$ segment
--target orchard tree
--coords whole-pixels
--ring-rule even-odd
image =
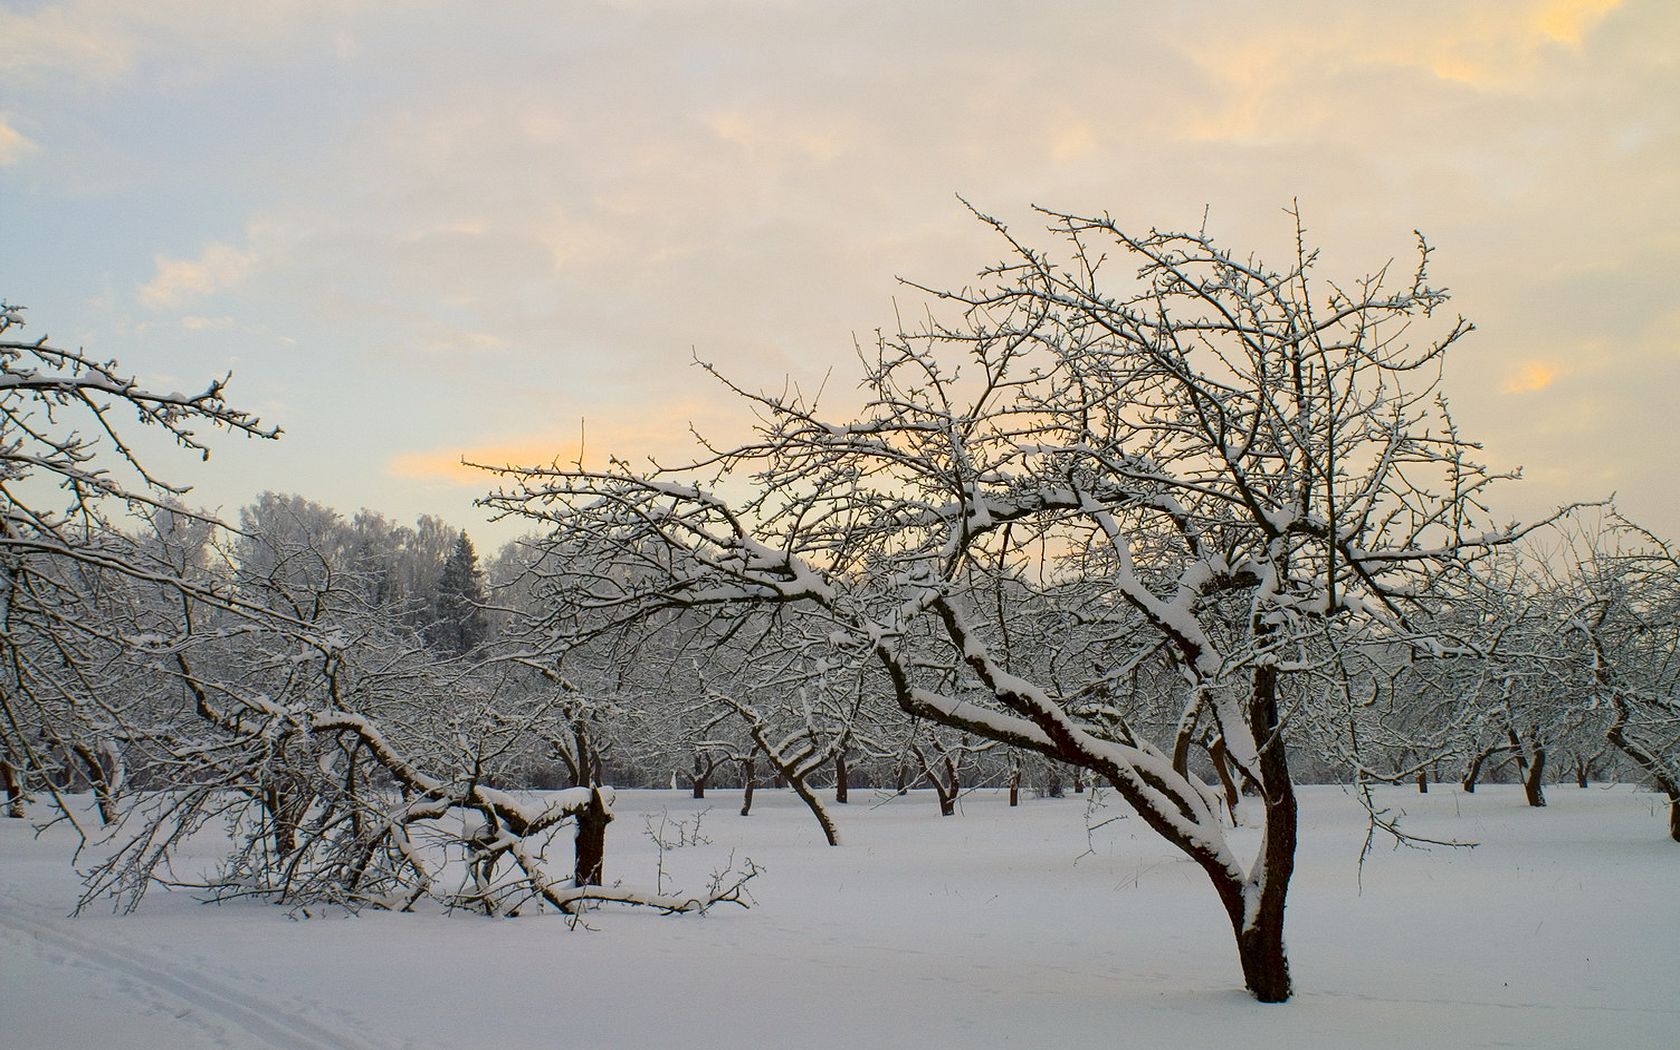
[[[80,764],[100,799],[102,818],[111,819],[122,772],[132,682],[124,678],[128,641],[118,624],[137,630],[140,589],[160,588],[178,597],[197,595],[223,602],[229,595],[160,548],[137,544],[119,526],[123,514],[192,516],[176,502],[187,490],[158,478],[136,453],[135,431],[150,428],[199,458],[210,455],[204,430],[223,429],[261,439],[279,435],[224,399],[225,377],[194,394],[154,392],[113,362],[40,340],[22,340],[23,308],[0,302],[0,775],[9,794],[8,813],[20,817],[31,780],[57,792],[46,773],[61,764]]]
[[[1426,279],[1429,250],[1420,240],[1416,266],[1342,282],[1319,281],[1297,217],[1295,253],[1282,269],[1224,250],[1204,232],[1131,234],[1108,217],[1043,211],[1059,255],[1029,244],[989,217],[1008,254],[967,289],[935,292],[922,326],[883,341],[864,359],[866,407],[850,418],[829,419],[802,393],[723,380],[759,417],[755,435],[739,445],[711,445],[683,467],[515,468],[487,503],[618,556],[581,585],[579,601],[622,624],[703,612],[725,633],[769,612],[792,626],[778,637],[808,664],[865,669],[907,714],[1057,761],[1108,783],[1150,827],[1202,868],[1231,924],[1246,987],[1261,1001],[1285,1001],[1293,991],[1282,930],[1298,830],[1287,748],[1301,722],[1340,716],[1322,683],[1332,660],[1316,643],[1332,629],[1338,646],[1401,645],[1426,656],[1441,647],[1420,625],[1441,587],[1515,534],[1482,524],[1478,504],[1493,478],[1450,419],[1437,387],[1447,352],[1472,329],[1464,319],[1440,316],[1448,296]],[[1048,582],[1061,597],[1060,620],[1089,639],[1078,660],[1050,666],[1005,659],[1022,605],[973,570],[1000,566]],[[1256,794],[1259,848],[1247,858],[1227,835],[1218,796],[1173,744],[1212,726],[1228,761]],[[1127,695],[1133,667],[1154,657],[1169,660],[1179,682],[1169,725]]]
[[[309,616],[251,615],[243,608],[193,599],[187,611],[190,629],[135,638],[130,659],[147,664],[145,680],[179,696],[172,719],[127,724],[148,768],[169,771],[168,790],[149,792],[123,811],[90,870],[82,904],[106,894],[131,907],[175,864],[180,843],[212,819],[225,820],[233,843],[220,869],[189,885],[218,899],[259,895],[285,904],[409,910],[425,900],[500,916],[546,905],[571,912],[603,900],[647,906],[670,912],[702,910],[725,899],[738,901],[752,868],[725,874],[700,895],[682,896],[600,884],[614,789],[599,782],[598,738],[585,734],[586,718],[600,708],[514,653],[505,659],[466,661],[441,657],[392,604],[365,604],[366,583],[347,571],[258,574],[263,589],[285,581],[277,602]],[[535,798],[510,790],[528,770],[532,751],[544,747],[575,764],[574,786]],[[332,567],[332,559],[287,544],[278,564]],[[564,867],[550,855],[569,838],[573,860]]]
[[[1584,672],[1587,717],[1597,724],[1610,746],[1631,761],[1668,803],[1668,837],[1680,843],[1680,551],[1672,544],[1614,512],[1598,527],[1565,532],[1562,553],[1551,560],[1567,567],[1552,580],[1564,601],[1563,635],[1574,643]]]

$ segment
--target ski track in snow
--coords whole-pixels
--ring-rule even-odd
[[[336,1030],[254,994],[240,990],[189,967],[163,961],[156,956],[131,947],[96,942],[59,924],[20,915],[20,902],[8,895],[0,895],[0,926],[44,945],[67,953],[101,971],[167,995],[229,1024],[235,1031],[279,1050],[383,1050],[383,1046],[348,1031]]]

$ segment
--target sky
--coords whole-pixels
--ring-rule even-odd
[[[955,288],[1002,253],[957,198],[1028,230],[1034,205],[1112,216],[1135,229],[1207,226],[1225,246],[1282,261],[1294,232],[1283,209],[1297,199],[1326,277],[1354,278],[1411,253],[1415,228],[1436,246],[1431,273],[1479,329],[1455,354],[1445,385],[1460,426],[1499,468],[1523,467],[1524,479],[1495,495],[1500,517],[1535,517],[1560,502],[1617,495],[1626,512],[1670,537],[1680,536],[1680,294],[1680,5],[1670,0],[1556,0],[1131,3],[874,2],[765,0],[445,3],[0,1],[0,298],[29,307],[27,333],[117,359],[156,386],[189,389],[231,370],[231,400],[286,430],[279,443],[219,440],[209,463],[163,456],[158,472],[195,486],[190,501],[232,513],[264,489],[299,493],[347,512],[370,506],[399,521],[436,513],[492,544],[522,532],[472,505],[494,482],[460,460],[529,463],[617,454],[680,459],[691,423],[720,440],[745,434],[746,416],[690,362],[701,356],[751,388],[853,385],[856,347],[921,300],[897,278]]]

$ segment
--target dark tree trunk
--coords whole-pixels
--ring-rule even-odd
[[[1244,906],[1231,915],[1247,989],[1261,1002],[1284,1002],[1292,995],[1292,983],[1283,938],[1285,902],[1293,871],[1298,832],[1297,806],[1278,718],[1276,667],[1265,664],[1255,672],[1248,719],[1261,743],[1258,766],[1259,786],[1265,809],[1266,830],[1256,906],[1251,920],[1240,894],[1235,902]]]
[[[835,801],[840,804],[848,804],[849,773],[843,749],[835,755]]]
[[[1279,1003],[1287,1001],[1292,996],[1292,981],[1283,939],[1281,908],[1277,917],[1261,919],[1254,926],[1245,928],[1235,919],[1239,956],[1244,976],[1245,987],[1262,1003]]]
[[[1461,781],[1461,788],[1466,793],[1474,793],[1487,760],[1496,754],[1510,750],[1507,745],[1494,745],[1480,750],[1473,755]]]
[[[494,875],[499,856],[488,847],[494,838],[488,825],[482,829],[486,834],[470,840],[470,863],[475,891],[474,895],[487,916],[495,916],[496,904],[491,891],[494,884]]]
[[[1257,871],[1249,884],[1211,857],[1186,849],[1208,874],[1226,910],[1236,941],[1246,989],[1263,1003],[1285,1002],[1292,996],[1292,982],[1283,936],[1285,904],[1293,869],[1298,832],[1296,801],[1279,726],[1276,697],[1277,673],[1274,666],[1265,665],[1255,670],[1248,705],[1248,721],[1260,743],[1256,786],[1265,814],[1265,834]]]
[[[300,806],[293,790],[287,784],[271,782],[263,790],[263,804],[271,825],[271,840],[277,856],[284,857],[289,855],[296,849],[296,837],[302,812],[307,810],[307,804]]]
[[[1576,781],[1579,789],[1585,789],[1589,787],[1589,781],[1590,763],[1580,755],[1576,755],[1574,761]]]
[[[955,760],[949,753],[941,754],[944,775],[943,779],[923,750],[913,746],[912,751],[920,766],[924,777],[934,790],[941,816],[949,816],[954,815],[955,802],[960,792],[960,780]]]
[[[576,833],[574,843],[574,884],[578,887],[603,884],[606,827],[614,818],[598,787],[593,787],[589,801],[576,815]]]
[[[742,761],[743,788],[742,803],[740,815],[744,817],[749,816],[753,801],[755,786],[755,759],[749,758]]]
[[[944,760],[946,779],[944,786],[940,787],[938,779],[933,777],[938,797],[941,816],[953,816],[956,801],[960,793],[961,785],[957,767],[953,758],[948,754]]]
[[[1523,779],[1523,785],[1527,804],[1531,807],[1545,807],[1547,803],[1544,793],[1542,779],[1546,763],[1546,754],[1545,749],[1537,745],[1534,749],[1532,758],[1526,762],[1526,768]]]
[[[345,794],[350,807],[350,821],[352,840],[359,842],[363,841],[361,805],[359,799],[357,778],[358,766],[358,756],[363,742],[359,737],[349,751],[346,761],[345,784]],[[359,868],[357,878],[361,877]]]
[[[114,786],[115,774],[105,766],[99,755],[85,745],[77,744],[72,749],[75,755],[82,763],[90,786],[94,794],[101,823],[108,826],[117,820],[116,790]]]
[[[22,773],[8,761],[0,760],[0,780],[3,780],[7,798],[7,816],[13,818],[23,818],[25,814],[24,806],[25,798]]]
[[[702,762],[701,758],[697,754],[693,760],[692,782],[692,799],[704,799],[708,779],[714,766]]]
[[[1421,767],[1417,772],[1416,777],[1417,788],[1420,794],[1427,794],[1429,790],[1429,780],[1427,770]]]
[[[1012,768],[1008,784],[1008,803],[1010,807],[1017,807],[1019,803],[1019,794],[1022,777],[1022,770],[1018,765]]]
[[[902,796],[906,795],[909,788],[908,773],[908,769],[905,763],[901,762],[897,765],[895,780],[895,790],[897,795]]]

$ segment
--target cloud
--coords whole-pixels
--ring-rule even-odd
[[[206,74],[245,70],[251,63],[302,48],[330,50],[342,63],[360,55],[360,37],[351,29],[339,27],[329,32],[327,25],[348,22],[380,7],[355,0],[244,0],[239,4],[207,5],[197,0],[65,0],[26,11],[0,9],[0,68],[11,78],[57,85],[69,81],[102,84],[125,78],[167,55],[166,77],[189,80]]]
[[[1535,14],[1532,24],[1537,31],[1547,39],[1574,47],[1579,47],[1587,33],[1612,12],[1622,5],[1622,0],[1554,0]]]
[[[0,167],[10,166],[19,162],[22,158],[40,149],[36,143],[26,137],[12,126],[4,114],[0,114]]]
[[[856,135],[855,130],[837,123],[825,127],[813,122],[809,116],[776,116],[766,113],[732,110],[712,113],[704,118],[705,127],[717,138],[747,150],[756,158],[761,160],[766,156],[796,158],[818,164],[829,164],[850,150]]]
[[[154,309],[172,308],[192,299],[210,295],[237,285],[249,274],[255,262],[255,252],[240,250],[219,241],[206,246],[197,259],[173,259],[160,254],[154,257],[156,272],[154,278],[139,288],[138,297],[143,304]]]
[[[1506,393],[1520,394],[1538,392],[1551,386],[1561,373],[1559,369],[1545,362],[1531,361],[1522,364],[1516,373],[1507,379],[1503,388]]]
[[[632,461],[679,455],[695,446],[685,421],[701,416],[717,417],[716,409],[693,401],[642,410],[640,424],[632,413],[621,411],[601,420],[582,421],[570,432],[550,430],[458,448],[427,450],[398,454],[388,462],[386,473],[395,478],[442,483],[484,489],[495,481],[492,474],[468,463],[489,467],[575,464],[581,457],[589,467],[602,467],[610,456]]]
[[[130,32],[88,4],[71,7],[46,7],[30,12],[0,9],[0,68],[6,68],[8,76],[54,80],[66,77],[104,82],[126,73],[133,65],[135,44]]]
[[[1397,5],[1381,15],[1343,7],[1336,16],[1293,21],[1270,18],[1251,27],[1236,26],[1211,40],[1199,39],[1189,56],[1222,88],[1217,105],[1188,115],[1183,132],[1192,141],[1276,139],[1294,129],[1323,127],[1340,118],[1370,119],[1370,110],[1352,110],[1370,100],[1348,91],[1348,85],[1386,70],[1486,92],[1527,94],[1548,89],[1560,57],[1558,45],[1576,51],[1623,0],[1526,0],[1497,6]],[[1414,79],[1403,89],[1413,94],[1423,87]]]
[[[400,479],[439,482],[482,489],[492,483],[492,475],[470,463],[493,467],[507,465],[533,466],[562,462],[576,462],[581,445],[578,435],[545,434],[462,449],[433,450],[400,454],[392,458],[387,467],[387,474]]]
[[[1059,129],[1053,133],[1050,152],[1053,160],[1059,163],[1064,163],[1085,160],[1098,150],[1098,139],[1090,125],[1083,122],[1078,122]]]
[[[232,328],[236,322],[232,317],[227,316],[209,317],[188,315],[180,317],[179,322],[182,328],[191,331],[218,330]]]

